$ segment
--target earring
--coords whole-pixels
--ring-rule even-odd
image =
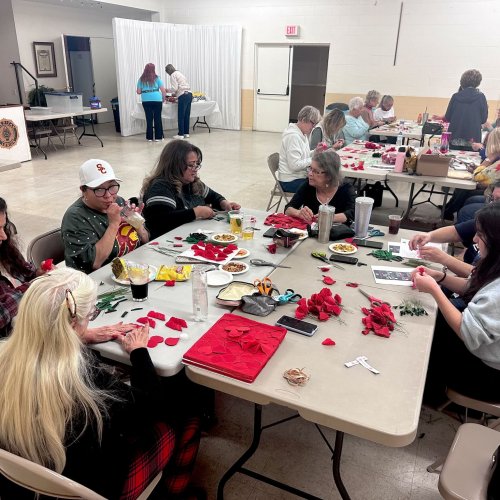
[[[326,185],[325,183],[325,187],[328,188],[329,186],[328,182]]]

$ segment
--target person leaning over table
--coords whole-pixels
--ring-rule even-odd
[[[285,192],[296,192],[304,182],[307,176],[306,168],[310,166],[312,152],[310,148],[308,137],[321,119],[321,114],[319,110],[312,106],[305,106],[298,112],[297,123],[290,123],[283,133],[279,157],[278,178],[281,186]]]
[[[361,116],[364,104],[362,97],[354,97],[349,102],[349,110],[346,115],[346,124],[343,129],[345,141],[344,145],[348,145],[357,139],[366,140],[368,136],[369,125]]]
[[[449,126],[448,130],[451,134],[450,149],[471,149],[471,142],[477,143],[481,143],[481,133],[482,125],[487,121],[488,115],[488,107],[485,95],[481,92],[478,88],[482,80],[482,74],[477,70],[467,70],[461,75],[459,91],[453,94],[447,108],[445,115],[433,115],[432,119],[437,119],[449,122]]]
[[[498,402],[500,398],[499,392],[500,382],[500,309],[498,305],[500,298],[500,235],[498,229],[498,220],[500,220],[500,203],[493,203],[486,206],[477,213],[476,220],[477,232],[473,241],[478,245],[481,259],[469,278],[450,276],[448,273],[424,268],[423,273],[418,269],[412,273],[413,283],[419,291],[431,294],[436,301],[439,308],[431,352],[424,395],[424,402],[433,406],[437,406],[444,401],[446,387],[450,387],[467,396],[483,400]],[[441,285],[461,295],[467,306],[461,314],[442,292]]]
[[[144,203],[144,215],[151,238],[155,238],[173,229],[196,219],[211,219],[214,215],[214,209],[223,211],[236,210],[241,208],[238,203],[226,200],[223,196],[212,190],[200,180],[198,173],[202,165],[202,153],[199,148],[184,140],[173,140],[165,146],[153,171],[144,181],[141,191]]]
[[[368,125],[370,129],[380,126],[385,124],[385,121],[374,117],[374,113],[379,103],[381,94],[375,90],[370,90],[367,94],[361,112],[361,116]]]
[[[320,142],[325,143],[328,148],[332,148],[336,150],[340,149],[343,146],[344,142],[342,130],[346,122],[344,112],[338,109],[333,109],[324,117],[312,131],[310,139],[310,149],[314,150]]]
[[[193,98],[190,85],[189,84],[186,77],[171,64],[168,64],[165,68],[165,70],[170,77],[171,86],[171,90],[177,98],[178,106],[178,134],[173,137],[175,139],[189,138],[190,117],[192,101]]]
[[[354,219],[355,201],[356,194],[353,186],[349,183],[343,182],[340,158],[338,154],[330,149],[324,152],[316,151],[313,155],[311,165],[308,170],[308,182],[304,183],[295,194],[290,202],[285,207],[284,214],[300,218],[309,223],[313,222],[313,217],[318,214],[320,205],[329,205],[335,207],[334,221],[350,225]]]
[[[149,326],[130,325],[127,334],[116,337],[125,352],[131,356],[131,383],[127,386],[99,364],[97,356],[86,345],[97,340],[89,333],[88,324],[95,316],[97,285],[89,276],[70,268],[60,268],[34,280],[22,299],[12,334],[0,343],[0,370],[2,374],[0,389],[0,447],[35,463],[40,464],[86,486],[108,499],[135,499],[160,471],[164,472],[156,491],[159,498],[183,498],[198,450],[200,435],[199,418],[171,395],[165,396],[147,349]],[[26,498],[20,488],[0,476],[0,489],[3,498]],[[112,334],[100,337],[101,341],[115,338]]]
[[[120,257],[134,250],[141,244],[149,241],[149,234],[144,225],[144,219],[138,214],[140,207],[126,204],[125,200],[117,195],[120,188],[120,180],[116,176],[111,166],[107,161],[98,159],[90,159],[83,163],[79,170],[81,197],[72,204],[66,211],[63,217],[61,228],[61,233],[65,249],[65,261],[67,266],[89,273],[112,261],[115,257]]]
[[[146,138],[150,143],[153,139],[153,123],[154,125],[154,140],[157,142],[163,140],[163,128],[161,115],[163,103],[166,95],[164,83],[155,72],[155,65],[149,62],[145,67],[143,73],[137,83],[137,94],[141,95],[142,105],[145,113],[146,123]]]
[[[379,121],[386,123],[393,123],[396,119],[394,107],[394,98],[390,95],[385,95],[381,98],[379,106],[373,111],[373,116],[374,120]]]

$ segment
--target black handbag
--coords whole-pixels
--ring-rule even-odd
[[[344,224],[338,224],[332,226],[330,232],[329,241],[335,241],[355,236],[355,231],[346,225]],[[316,229],[312,230],[310,225],[308,225],[307,229],[309,237],[318,238],[318,230]]]
[[[443,125],[439,123],[427,122],[423,125],[422,130],[422,134],[425,135],[430,135],[432,136],[441,134],[443,130]]]

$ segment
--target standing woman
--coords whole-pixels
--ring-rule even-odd
[[[155,142],[163,140],[163,130],[161,117],[162,107],[166,94],[163,81],[156,74],[154,64],[148,63],[145,67],[143,73],[137,83],[137,94],[141,95],[141,98],[146,118],[146,137],[147,141],[152,142],[153,138],[153,123],[154,125],[154,138]]]
[[[176,70],[172,64],[168,64],[164,70],[170,75],[171,84],[171,88],[178,100],[178,134],[174,136],[174,139],[178,139],[189,138],[190,114],[191,110],[192,96],[191,88],[185,76],[180,71]]]
[[[319,143],[324,142],[328,147],[337,150],[343,146],[344,140],[342,129],[346,123],[344,112],[338,109],[334,109],[328,113],[318,125],[312,130],[310,141],[310,146],[311,150],[315,149]]]

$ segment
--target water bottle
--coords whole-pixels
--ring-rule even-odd
[[[318,225],[318,243],[328,243],[330,238],[330,233],[332,226],[335,212],[335,208],[332,206],[322,204],[319,208]]]
[[[208,296],[207,287],[206,272],[195,265],[192,275],[192,296],[194,320],[199,322],[207,320],[208,314]]]
[[[396,148],[398,148],[403,145],[403,136],[404,120],[401,120],[399,124],[397,140],[396,144]]]

